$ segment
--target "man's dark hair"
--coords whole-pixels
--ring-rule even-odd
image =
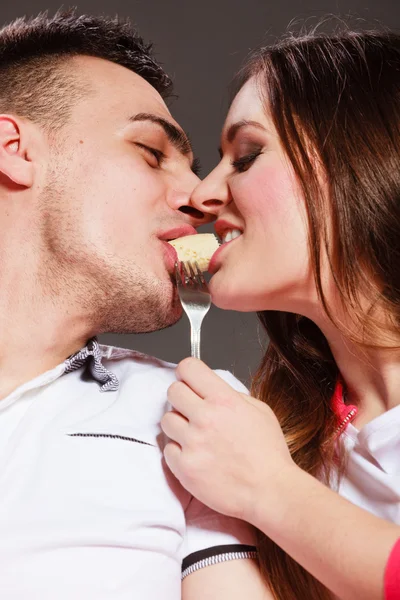
[[[42,13],[35,17],[20,18],[0,29],[0,113],[11,113],[28,118],[43,125],[49,130],[59,129],[68,119],[73,103],[81,97],[87,88],[84,82],[80,82],[73,70],[65,67],[69,58],[82,55],[104,59],[127,68],[142,77],[158,91],[165,99],[172,90],[172,82],[151,54],[152,44],[146,44],[133,28],[128,20],[98,16],[77,15],[74,9],[66,12],[59,11],[52,18],[46,13]]]

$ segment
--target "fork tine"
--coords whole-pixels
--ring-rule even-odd
[[[187,262],[183,262],[181,263],[183,275],[182,279],[182,283],[186,286],[191,283],[191,273],[189,269],[189,263]]]
[[[206,283],[201,271],[196,261],[189,263],[191,272],[192,280],[192,282],[196,284],[199,289],[203,289],[206,287]]]
[[[187,275],[187,274],[184,268],[184,264],[181,262],[177,263],[175,263],[175,275],[177,286],[178,288],[182,288],[186,285]]]
[[[178,262],[175,262],[174,271],[175,278],[177,286],[181,284],[181,277],[180,266]]]
[[[189,261],[186,263],[190,272],[190,276],[192,281],[196,281],[196,274],[194,270],[193,263],[190,261]]]
[[[202,285],[206,285],[206,282],[203,274],[199,267],[198,263],[195,260],[194,265],[196,272],[197,278],[200,284]]]

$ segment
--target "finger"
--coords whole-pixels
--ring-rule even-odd
[[[164,457],[167,465],[171,471],[179,481],[180,477],[180,466],[182,451],[181,447],[175,442],[171,441],[165,446],[164,451]]]
[[[175,381],[168,389],[167,396],[170,403],[174,408],[177,411],[190,421],[194,421],[204,406],[204,402],[202,398],[193,392],[191,388],[181,381]]]
[[[164,433],[172,440],[176,442],[182,447],[185,443],[189,426],[189,422],[182,415],[175,411],[169,411],[162,416],[161,423],[161,427]]]
[[[187,384],[193,392],[203,399],[212,394],[216,396],[228,396],[238,393],[217,374],[201,361],[192,357],[189,357],[180,362],[176,370],[177,378]]]

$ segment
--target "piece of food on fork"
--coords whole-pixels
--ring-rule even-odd
[[[169,243],[174,247],[177,252],[179,261],[184,262],[196,262],[198,265],[201,271],[207,271],[212,256],[219,246],[219,242],[217,238],[214,234],[204,234],[191,235],[171,240]]]

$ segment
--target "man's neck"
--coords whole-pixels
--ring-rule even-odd
[[[82,316],[82,311],[78,306],[74,308],[69,301],[68,306],[64,306],[61,300],[58,304],[54,298],[41,294],[37,288],[28,300],[26,296],[14,296],[15,300],[11,302],[0,295],[0,400],[7,396],[20,386],[61,363],[69,356],[82,348],[90,337],[95,333]]]
[[[32,222],[38,217],[28,211],[22,212],[15,210],[6,227],[0,228],[0,399],[4,398],[21,385],[62,363],[65,359],[85,345],[86,341],[97,333],[93,323],[97,316],[98,306],[93,309],[94,314],[88,315],[87,305],[82,307],[82,298],[87,299],[88,295],[83,288],[86,283],[86,279],[78,285],[76,274],[67,272],[65,267],[52,262],[52,256],[46,248],[40,232],[32,228]],[[0,209],[0,217],[4,216]],[[78,299],[78,289],[81,295]]]
[[[36,339],[33,337],[25,344],[14,344],[10,346],[6,344],[2,344],[0,351],[1,352],[0,367],[0,401],[2,400],[22,385],[51,369],[64,362],[66,358],[80,349],[86,342],[87,338],[75,339],[74,342],[71,338],[68,344],[65,339],[60,341],[59,345],[45,345],[43,339]],[[61,338],[65,337],[61,332]]]

